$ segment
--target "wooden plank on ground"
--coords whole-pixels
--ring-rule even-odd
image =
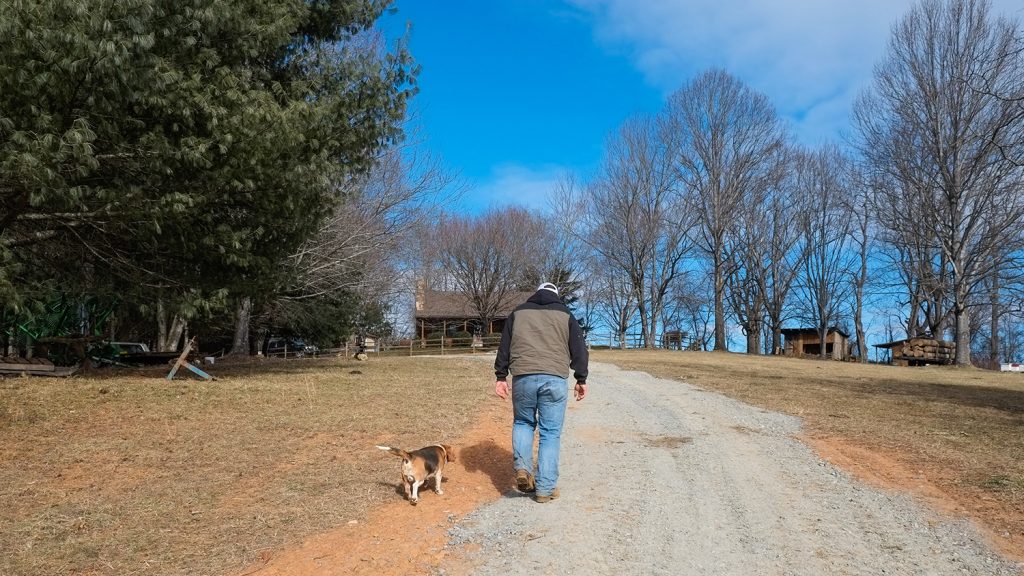
[[[55,368],[52,364],[12,363],[4,362],[0,364],[0,371],[7,372],[53,372]]]
[[[29,370],[15,370],[4,368],[5,364],[0,364],[0,375],[25,375],[37,377],[67,377],[72,375],[78,371],[79,366],[65,367],[57,367],[51,370],[41,370],[37,369]]]

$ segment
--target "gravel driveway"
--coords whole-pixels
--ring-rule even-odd
[[[800,419],[756,408],[682,383],[618,369],[614,365],[592,363],[588,398],[570,406],[562,442],[561,499],[542,505],[514,492],[470,514],[451,530],[450,548],[472,543],[468,558],[478,575],[547,574],[562,576],[606,574],[723,575],[1019,575],[1020,566],[1004,560],[986,546],[970,524],[924,508],[909,497],[864,486],[822,460],[792,436],[800,430]]]

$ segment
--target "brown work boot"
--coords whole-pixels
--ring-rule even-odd
[[[549,495],[545,495],[537,494],[535,497],[535,501],[539,503],[546,503],[558,498],[560,494],[559,490],[556,486]]]
[[[520,492],[527,493],[535,492],[535,483],[533,475],[526,470],[522,469],[518,469],[516,472],[516,482],[517,488]]]

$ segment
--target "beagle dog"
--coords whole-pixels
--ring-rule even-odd
[[[446,462],[455,461],[451,446],[441,444],[429,446],[410,452],[397,448],[377,445],[378,449],[386,451],[402,458],[402,479],[406,497],[414,506],[418,501],[418,489],[430,478],[434,478],[434,491],[438,494],[444,494],[441,487],[442,477],[442,472]]]

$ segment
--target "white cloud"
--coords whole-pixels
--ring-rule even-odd
[[[479,183],[467,192],[464,203],[468,207],[477,212],[493,207],[499,207],[513,205],[544,211],[549,210],[560,178],[567,172],[565,168],[557,166],[546,166],[539,168],[532,168],[517,164],[500,164],[493,168],[488,179]]]
[[[839,131],[847,127],[850,107],[856,94],[869,83],[874,64],[884,55],[892,25],[914,4],[909,0],[863,0],[856,2],[837,0],[730,0],[567,0],[591,19],[597,40],[613,50],[625,49],[650,84],[670,93],[699,72],[710,67],[722,67],[769,97],[783,116],[790,119],[797,134],[808,143],[839,136]],[[995,0],[993,11],[1021,15],[1019,0]]]

